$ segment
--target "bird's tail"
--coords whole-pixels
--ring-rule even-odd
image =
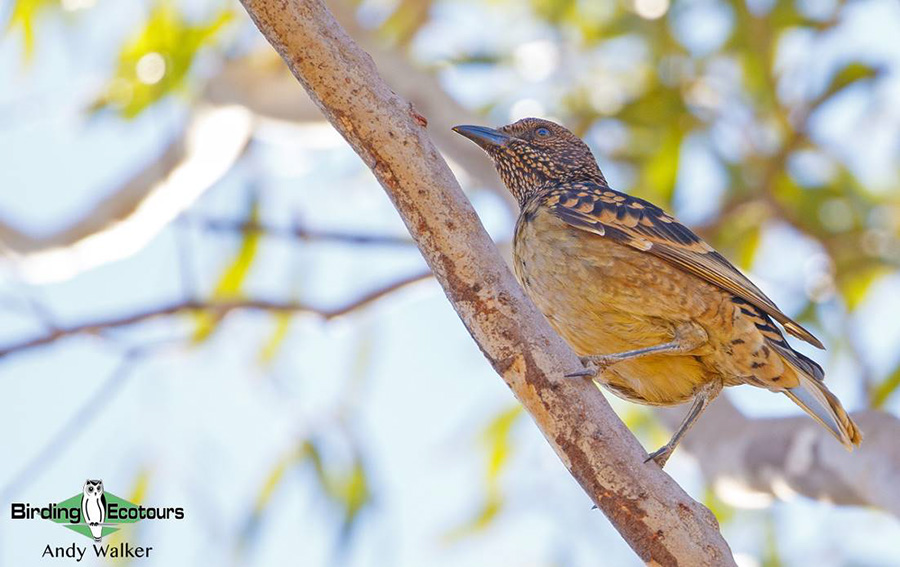
[[[824,373],[818,364],[801,354],[788,347],[772,344],[790,369],[797,375],[798,385],[784,390],[785,394],[812,417],[826,428],[849,450],[859,445],[862,439],[862,434],[834,394],[830,392],[824,383]]]

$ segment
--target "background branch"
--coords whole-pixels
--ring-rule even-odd
[[[644,463],[645,451],[612,411],[599,390],[583,382],[561,380],[562,374],[579,366],[579,360],[522,293],[425,130],[426,119],[389,88],[380,77],[371,58],[355,44],[321,3],[311,0],[242,0],[247,12],[331,122],[359,154],[385,188],[467,329],[538,425],[568,469],[644,561],[664,565],[729,565],[734,561],[711,513],[692,499],[658,467]]]
[[[260,223],[239,221],[224,219],[202,218],[190,216],[185,220],[195,226],[214,232],[236,232],[241,233],[249,231],[259,232],[269,236],[296,239],[305,241],[337,242],[351,245],[405,247],[414,246],[414,242],[408,237],[377,234],[351,233],[344,231],[337,231],[313,229],[297,224],[293,224],[288,227],[278,227]]]
[[[871,410],[852,414],[865,435],[865,443],[851,453],[835,442],[829,433],[805,416],[769,419],[744,417],[728,400],[725,395],[711,405],[704,417],[684,440],[684,448],[695,457],[706,478],[719,487],[724,497],[744,490],[749,495],[788,499],[796,494],[841,505],[856,505],[880,508],[900,517],[900,494],[895,481],[900,475],[900,420],[886,413]],[[683,416],[683,409],[661,409],[656,412],[667,426],[676,428]]]
[[[484,160],[478,149],[451,132],[450,128],[459,123],[478,123],[478,117],[447,94],[436,76],[410,63],[402,51],[386,48],[375,36],[374,30],[367,29],[357,24],[355,2],[339,1],[332,4],[337,19],[344,28],[374,59],[381,73],[397,92],[413,103],[432,123],[434,141],[442,152],[459,165],[480,187],[495,192],[511,210],[515,210],[515,202],[499,183],[499,179],[488,161]],[[323,121],[325,117],[285,70],[280,60],[260,54],[229,61],[224,69],[208,82],[203,97],[215,104],[239,104],[263,117],[302,123]]]
[[[326,320],[332,319],[362,308],[383,297],[401,288],[431,277],[431,271],[426,271],[396,281],[364,295],[338,307],[330,308],[323,308],[299,302],[290,302],[260,299],[249,299],[229,301],[207,301],[185,300],[135,313],[113,318],[89,322],[73,326],[55,328],[43,335],[0,348],[0,358],[12,354],[43,346],[74,335],[97,334],[112,329],[136,324],[159,317],[190,313],[202,312],[211,314],[216,318],[220,318],[235,310],[254,310],[278,313],[296,313],[300,312],[313,313]]]
[[[82,271],[131,254],[140,248],[226,174],[243,153],[250,139],[253,124],[251,114],[237,106],[208,106],[194,111],[183,133],[176,137],[161,154],[92,208],[83,216],[62,230],[44,237],[30,235],[0,221],[0,253],[15,273],[31,283],[64,280]]]

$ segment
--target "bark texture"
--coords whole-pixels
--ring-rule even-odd
[[[613,412],[598,389],[582,381],[564,379],[562,374],[581,368],[578,359],[523,294],[426,131],[427,120],[382,81],[371,58],[355,44],[318,0],[241,0],[248,13],[328,119],[369,166],[387,192],[470,334],[537,424],[568,469],[644,562],[657,565],[734,565],[733,560],[712,513],[692,499],[656,465],[643,463],[647,454]]]

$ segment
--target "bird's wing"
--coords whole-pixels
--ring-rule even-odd
[[[787,332],[819,348],[824,348],[821,342],[807,330],[780,311],[775,304],[730,262],[694,233],[658,207],[646,201],[591,183],[579,183],[551,190],[540,197],[543,205],[547,207],[559,218],[572,226],[654,255],[744,300],[765,312],[782,324]]]

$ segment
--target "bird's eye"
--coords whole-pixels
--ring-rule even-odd
[[[540,127],[535,130],[535,134],[539,137],[546,137],[550,136],[550,131],[549,129],[544,127]]]

